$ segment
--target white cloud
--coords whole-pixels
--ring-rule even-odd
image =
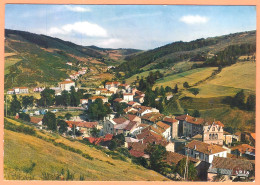
[[[122,40],[115,38],[110,38],[105,40],[104,40],[99,43],[97,43],[98,46],[103,47],[110,47],[114,48],[119,46],[120,44],[121,46]]]
[[[78,6],[72,5],[74,6],[70,5],[66,5],[66,7],[65,5],[66,9],[74,12],[91,12],[91,9],[87,7],[85,8]]]
[[[51,27],[48,32],[51,35],[55,35],[59,34],[66,35],[76,33],[81,34],[86,36],[95,37],[107,37],[107,31],[103,28],[100,26],[96,24],[85,21],[81,22],[76,22],[72,24],[68,24],[64,25],[60,28],[56,27]]]
[[[188,24],[203,24],[208,22],[209,18],[204,16],[196,15],[185,15],[187,16],[182,16],[180,19],[180,21],[185,23]]]

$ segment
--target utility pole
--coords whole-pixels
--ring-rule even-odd
[[[186,163],[185,167],[184,180],[188,180],[188,154],[189,150],[187,147],[187,152]],[[186,174],[187,172],[187,176]]]
[[[8,109],[7,103],[8,99],[7,98],[7,94],[6,97],[6,118],[7,116],[7,107]]]

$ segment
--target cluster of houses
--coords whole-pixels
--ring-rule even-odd
[[[98,99],[101,99],[104,103],[108,102],[108,98],[114,94],[119,93],[123,95],[122,98],[118,98],[114,99],[111,109],[115,110],[114,103],[124,103],[127,105],[122,116],[115,118],[115,112],[106,117],[100,123],[96,122],[78,121],[66,121],[68,125],[68,130],[75,128],[81,133],[83,137],[88,139],[91,143],[107,147],[113,135],[123,134],[125,137],[125,147],[128,148],[130,154],[135,157],[149,158],[149,156],[145,151],[149,144],[159,144],[165,146],[167,153],[166,163],[177,165],[179,161],[185,158],[192,162],[196,167],[200,180],[209,181],[214,181],[218,175],[223,176],[222,181],[233,181],[238,178],[242,179],[253,176],[255,155],[255,133],[246,132],[231,134],[223,130],[225,125],[219,121],[208,121],[202,118],[196,118],[187,114],[176,116],[165,116],[157,109],[153,107],[143,106],[145,94],[129,85],[114,81],[115,82],[107,82],[103,88],[97,88],[89,99],[80,99],[80,105],[86,108]],[[59,83],[59,87],[54,88],[56,95],[65,90],[70,91],[71,87],[75,86],[75,82],[69,79]],[[90,130],[95,127],[100,130],[100,137],[96,138],[92,137]],[[42,129],[42,123],[40,118],[31,117],[31,122],[40,125]],[[243,144],[231,147],[235,142],[242,142]]]
[[[28,94],[29,92],[29,91],[28,87],[15,87],[11,89],[8,89],[7,94]]]
[[[82,75],[86,74],[87,70],[85,67],[82,67],[81,70],[78,71],[71,74],[70,73],[70,78],[73,80],[77,80],[78,79],[80,75]]]

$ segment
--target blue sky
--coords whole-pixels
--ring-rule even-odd
[[[60,38],[64,40],[87,46],[92,45],[109,48],[122,48],[151,49],[176,41],[187,41],[238,32],[256,30],[256,10],[254,6],[199,6],[169,5],[165,6],[161,5],[21,5],[6,5],[5,14],[5,28],[27,31],[51,36]]]

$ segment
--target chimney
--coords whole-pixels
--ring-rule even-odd
[[[196,145],[194,145],[194,150],[196,150]]]

